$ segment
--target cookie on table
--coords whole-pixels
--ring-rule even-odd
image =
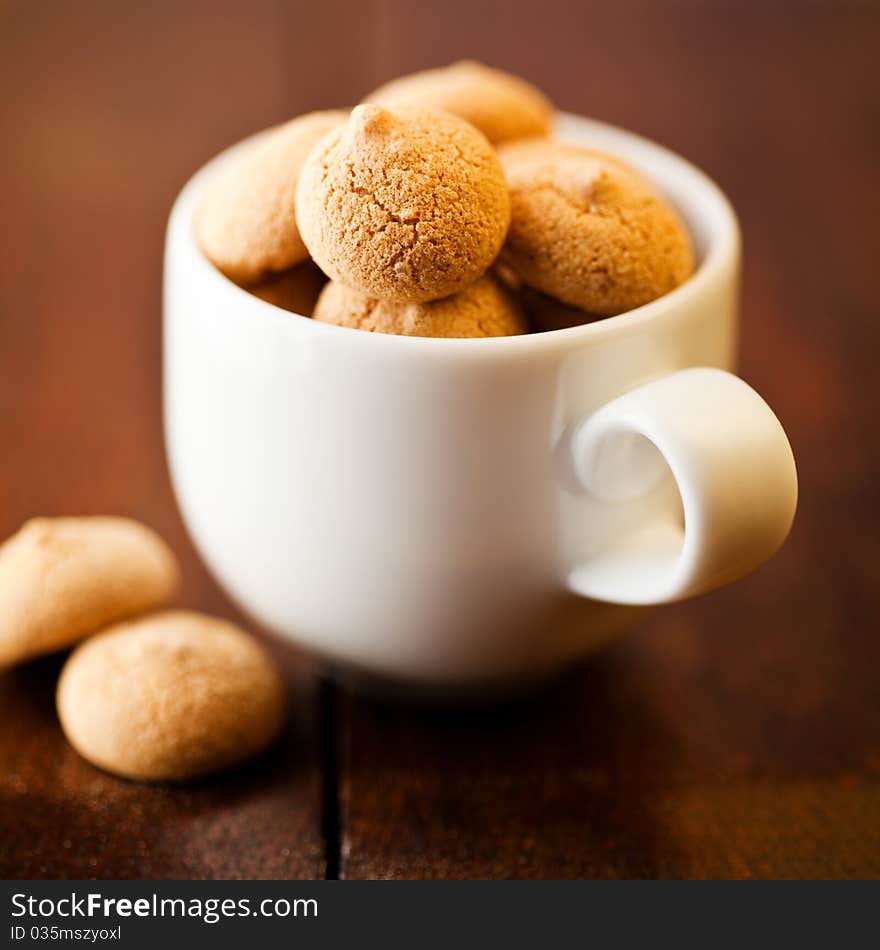
[[[366,297],[332,280],[323,290],[314,311],[314,320],[371,332],[424,337],[466,338],[510,336],[526,333],[526,325],[521,310],[509,293],[492,277],[484,276],[457,294],[440,300],[418,303],[402,303]]]
[[[510,205],[506,181],[496,155],[486,138],[468,123],[450,114],[423,110],[393,112],[372,104],[355,107],[345,127],[325,137],[306,159],[295,198],[299,230],[313,259],[328,276],[363,294],[393,301],[420,302],[446,297],[459,291],[485,272],[502,246],[509,222]]]
[[[694,270],[694,255],[689,234],[677,213],[646,180],[620,160],[590,150],[544,140],[533,140],[504,146],[498,151],[510,186],[512,212],[510,229],[500,261],[527,285],[579,309],[605,316],[618,314],[647,303],[679,286]]]
[[[305,316],[311,316],[316,302],[327,280],[322,271],[312,261],[308,260],[279,273],[271,275],[259,283],[245,288],[254,295],[265,301],[290,312]]]
[[[422,71],[393,80],[376,90],[363,100],[391,109],[422,107],[450,112],[469,122],[477,128],[494,144],[520,138],[547,135],[553,115],[552,104],[537,88],[517,77],[476,62],[462,61],[445,67]]]
[[[69,646],[105,625],[156,607],[166,602],[178,585],[179,569],[173,552],[155,532],[133,520],[115,517],[33,518],[0,547],[0,668]]]
[[[196,238],[203,252],[221,272],[236,282],[247,283],[258,281],[268,273],[281,271],[305,259],[308,255],[296,225],[295,194],[301,168],[308,154],[321,137],[344,122],[347,113],[336,111],[325,111],[306,114],[268,131],[231,158],[206,185],[194,218]]]
[[[284,717],[284,689],[277,667],[255,640],[230,622],[188,611],[166,611],[114,626],[79,646],[66,663],[58,683],[56,705],[64,732],[75,749],[92,764],[123,777],[149,781],[180,781],[207,775],[241,763],[263,750],[278,736]]]

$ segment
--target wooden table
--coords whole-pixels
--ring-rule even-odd
[[[160,410],[160,292],[163,225],[176,189],[204,159],[242,135],[302,111],[351,102],[392,74],[469,55],[521,72],[543,86],[560,106],[636,129],[689,156],[722,183],[741,214],[746,250],[741,371],[773,404],[789,431],[799,464],[802,497],[796,526],[783,552],[759,573],[728,590],[664,610],[547,691],[524,702],[481,710],[413,710],[365,700],[325,683],[300,655],[274,645],[287,668],[296,710],[282,744],[253,767],[190,788],[148,787],[116,780],[85,765],[64,742],[52,709],[57,657],[0,676],[0,874],[7,877],[855,877],[880,875],[880,452],[878,448],[880,321],[880,83],[880,7],[866,2],[795,4],[676,2],[441,4],[390,2],[119,4],[111,2],[28,4],[20,0],[0,8],[2,230],[0,249],[0,537],[34,514],[125,513],[142,519],[166,535],[185,563],[184,605],[237,617],[191,548],[175,507],[163,455]]]

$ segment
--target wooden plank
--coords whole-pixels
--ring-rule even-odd
[[[715,875],[876,875],[880,820],[876,626],[878,458],[871,407],[877,403],[874,262],[877,257],[875,10],[867,7],[708,6],[694,2],[578,7],[555,2],[507,4],[504,14],[473,3],[279,5],[267,2],[133,8],[101,1],[71,9],[6,4],[0,17],[0,125],[5,224],[0,246],[0,537],[34,514],[113,511],[141,517],[168,537],[184,561],[183,604],[238,617],[198,562],[175,511],[163,459],[158,381],[161,244],[165,216],[178,186],[204,158],[248,132],[307,109],[350,102],[393,73],[472,54],[536,78],[562,106],[636,128],[686,153],[720,180],[741,212],[747,248],[742,371],[779,411],[794,441],[803,483],[799,522],[783,555],[737,588],[663,612],[541,697],[495,710],[417,713],[346,696],[341,701],[342,874],[349,877]],[[88,767],[65,745],[51,710],[58,659],[43,660],[0,679],[0,875],[41,877],[312,877],[323,872],[315,682],[297,655],[277,648],[289,672],[295,714],[282,745],[253,768],[187,789],[151,788],[117,781]]]
[[[277,4],[268,2],[124,5],[109,2],[71,5],[4,4],[0,29],[0,133],[3,143],[3,226],[0,240],[0,536],[7,536],[31,515],[110,512],[133,515],[156,527],[180,553],[185,573],[179,603],[242,620],[206,573],[187,538],[172,497],[162,445],[160,393],[160,292],[164,223],[176,190],[207,157],[242,136],[311,106],[314,59],[289,58],[288,22]],[[64,742],[53,711],[58,658],[48,659],[0,676],[0,875],[7,877],[315,877],[324,874],[316,683],[298,655],[273,644],[287,671],[293,707],[289,729],[279,746],[253,767],[187,788],[149,787],[116,780],[84,764]],[[333,3],[301,26],[327,28]],[[329,97],[350,94],[330,81],[324,86]]]
[[[392,2],[386,9],[382,66],[386,74],[473,53],[531,76],[565,107],[637,129],[688,154],[721,182],[741,213],[746,251],[741,372],[770,401],[788,428],[799,464],[802,497],[796,527],[784,551],[759,573],[730,589],[662,610],[550,691],[527,701],[487,711],[413,711],[345,695],[341,702],[342,875],[346,877],[871,877],[880,873],[880,643],[876,635],[876,593],[880,580],[876,511],[880,510],[880,462],[875,433],[880,386],[874,365],[880,342],[876,312],[878,110],[880,95],[875,76],[880,17],[871,5],[651,4],[581,5],[547,2],[510,7],[502,22],[477,5],[448,3],[430,11]]]

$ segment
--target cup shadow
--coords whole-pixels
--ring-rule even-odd
[[[650,805],[668,781],[676,755],[677,738],[664,724],[643,685],[640,668],[628,661],[633,646],[621,643],[589,659],[527,696],[493,705],[477,704],[455,708],[408,704],[343,693],[340,718],[343,875],[349,877],[445,877],[588,878],[673,876],[685,859]]]

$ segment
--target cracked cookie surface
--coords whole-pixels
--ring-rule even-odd
[[[281,271],[307,258],[308,254],[296,224],[295,211],[295,192],[301,169],[308,154],[321,137],[344,122],[347,114],[338,110],[306,114],[268,131],[229,160],[207,184],[194,218],[196,237],[203,252],[222,273],[239,283],[252,283],[270,273]]]
[[[497,143],[527,137],[544,135],[548,133],[553,111],[551,103],[538,89],[518,77],[473,61],[461,61],[445,67],[417,72],[391,81],[363,99],[390,109],[422,107],[450,112],[469,122],[485,134],[491,143]]]
[[[515,301],[493,277],[484,276],[455,295],[435,301],[416,303],[401,303],[367,297],[336,282],[330,282],[323,290],[314,311],[314,320],[372,332],[427,337],[465,338],[509,336],[526,333],[526,326],[521,310]]]
[[[498,152],[510,186],[512,213],[510,230],[500,260],[526,284],[569,305],[608,317],[638,307],[674,289],[693,272],[694,260],[690,237],[677,213],[639,174],[618,159],[586,149],[543,140],[534,140],[505,146]]]
[[[469,124],[451,114],[422,110],[391,112],[372,104],[355,107],[345,128],[326,136],[312,152],[302,169],[296,199],[298,226],[310,253],[326,275],[366,295],[397,301],[427,301],[455,294],[484,273],[500,251],[510,219],[510,204],[507,187],[497,156],[485,137]]]

